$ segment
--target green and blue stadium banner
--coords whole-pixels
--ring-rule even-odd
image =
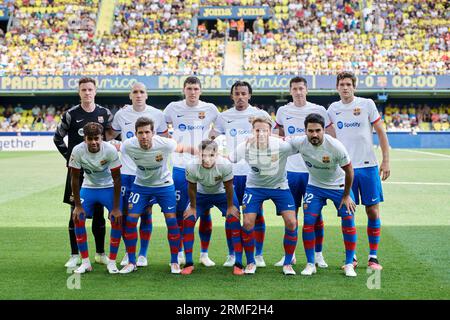
[[[258,6],[227,6],[229,7],[221,6],[214,6],[210,7],[201,7],[199,13],[198,18],[202,20],[231,19],[238,20],[242,18],[245,20],[253,20],[261,17],[264,19],[268,19],[272,17],[273,13],[270,7]]]
[[[442,75],[418,75],[414,76],[357,76],[357,90],[374,91],[378,90],[395,91],[421,90],[419,91],[450,90],[450,76]],[[76,91],[78,87],[78,81],[82,76],[0,76],[0,94],[19,92],[61,92]],[[158,92],[180,92],[187,76],[100,76],[92,76],[97,82],[99,91],[112,92],[127,92],[135,82],[143,82],[149,91]],[[294,76],[257,76],[243,75],[241,76],[198,76],[201,81],[204,92],[225,92],[229,90],[235,81],[246,81],[250,83],[256,92],[281,92],[288,91],[290,79]],[[305,76],[310,90],[336,90],[336,76]]]
[[[0,21],[10,20],[9,19],[9,12],[8,8],[4,6],[0,6]]]

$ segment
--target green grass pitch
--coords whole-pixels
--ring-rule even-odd
[[[264,254],[268,267],[258,269],[254,276],[234,277],[230,269],[222,267],[227,252],[223,222],[217,211],[213,211],[213,233],[209,255],[218,265],[210,269],[199,265],[191,276],[170,275],[168,266],[169,252],[163,218],[157,205],[154,210],[154,229],[149,250],[149,266],[129,275],[108,275],[104,266],[94,264],[94,272],[80,276],[80,289],[73,289],[74,280],[63,266],[69,255],[67,228],[69,207],[62,202],[65,174],[65,166],[62,157],[54,152],[16,153],[0,152],[0,260],[1,266],[0,299],[300,299],[450,299],[450,150],[391,150],[392,175],[384,187],[385,202],[381,206],[382,230],[379,257],[384,269],[375,282],[375,274],[367,274],[365,264],[368,252],[366,229],[367,219],[363,207],[358,207],[356,217],[358,232],[357,252],[360,262],[357,278],[346,278],[340,268],[344,259],[344,249],[339,220],[332,205],[328,205],[324,211],[325,230],[324,255],[329,265],[328,269],[320,269],[314,277],[304,277],[299,274],[306,261],[300,235],[296,253],[298,262],[295,268],[298,276],[286,277],[274,264],[282,255],[283,226],[281,218],[276,218],[271,201],[264,204],[267,227]],[[93,261],[93,238],[88,221],[89,250]],[[193,254],[197,262],[199,251],[198,232]],[[379,289],[368,289],[367,282],[377,285]],[[122,242],[118,259],[122,258],[124,247]]]

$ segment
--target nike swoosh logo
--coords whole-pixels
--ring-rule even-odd
[[[84,119],[80,119],[82,120],[76,120],[77,123],[84,121]]]
[[[376,198],[374,199],[370,200],[372,201],[376,201],[378,199]]]
[[[291,207],[294,207],[294,205],[288,205],[289,209]]]
[[[141,160],[143,158],[135,158],[133,157],[134,160]]]
[[[231,123],[235,121],[233,120],[229,120],[231,121],[227,121],[227,123]]]
[[[287,117],[286,120],[289,120],[293,118],[294,117]]]
[[[336,112],[336,115],[339,115],[343,112]]]
[[[132,123],[133,122],[127,122],[129,123],[125,122],[125,125],[128,125]]]
[[[185,115],[177,115],[177,118],[183,117]]]
[[[175,208],[174,206],[172,207],[168,207],[169,210]]]

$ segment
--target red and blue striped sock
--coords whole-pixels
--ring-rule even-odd
[[[134,264],[136,264],[136,255],[137,233],[137,225],[139,218],[135,218],[127,215],[126,220],[126,224],[125,228],[124,241],[125,243],[128,256],[129,263]]]
[[[232,227],[229,221],[229,219],[227,216],[225,223],[225,229],[227,245],[229,253],[229,255],[236,255],[234,254],[233,241],[234,241],[232,238]],[[234,218],[236,219],[235,216]]]
[[[307,263],[315,263],[315,234],[314,227],[318,214],[308,212],[304,214],[304,221],[302,231],[302,235],[305,252],[307,259]]]
[[[193,264],[193,259],[192,255],[194,240],[194,232],[196,221],[196,219],[194,215],[190,215],[187,219],[184,220],[183,229],[183,242],[186,258],[186,263],[189,264]]]
[[[322,252],[323,246],[324,229],[324,225],[322,215],[323,214],[319,214],[318,218],[314,226],[315,236],[315,252]]]
[[[355,255],[357,237],[355,225],[354,220],[354,215],[343,215],[341,223],[342,223],[342,231],[344,240],[346,255],[346,260],[345,264],[351,264],[353,261],[354,253]]]
[[[87,237],[85,225],[85,219],[86,219],[84,214],[81,214],[77,223],[75,223],[75,234],[78,247],[81,257],[84,259],[88,258],[88,250]]]
[[[152,219],[152,215],[151,213],[147,213],[142,215],[141,214],[140,231],[139,229],[140,239],[140,247],[139,256],[143,256],[146,257],[152,232],[152,226],[153,228]]]
[[[212,233],[212,223],[211,216],[208,212],[208,214],[205,214],[200,217],[199,230],[199,235],[201,243],[201,252],[203,253],[207,253],[208,251],[209,246]]]
[[[178,251],[181,252],[183,251],[183,237],[182,239],[183,231],[183,223],[184,219],[183,216],[184,212],[177,212],[176,215],[176,221],[179,229],[179,233],[181,238],[180,239],[179,248],[178,246]]]
[[[120,244],[122,233],[122,225],[119,224],[112,221],[111,222],[110,245],[110,249],[109,258],[111,260],[116,260],[117,254]]]
[[[255,255],[262,255],[263,253],[263,247],[265,236],[265,230],[266,228],[265,221],[262,210],[261,208],[261,213],[258,214],[256,218],[254,230],[256,243],[255,245],[256,249]]]
[[[168,229],[168,240],[170,248],[171,256],[171,263],[178,263],[178,255],[179,249],[181,245],[180,243],[181,241],[181,236],[179,226],[176,218],[171,218],[165,217],[165,221]]]
[[[381,229],[381,222],[379,218],[377,219],[370,219],[369,217],[368,222],[367,231],[370,249],[370,256],[377,256],[377,252],[380,239]]]
[[[247,230],[244,228],[242,228],[242,232],[241,234],[243,247],[245,251],[247,261],[247,265],[252,264],[250,263],[255,263],[254,255],[255,243],[255,233],[253,228],[249,230]]]
[[[235,255],[235,262],[238,264],[242,265],[242,257],[243,251],[241,235],[241,227],[240,220],[233,216],[228,216],[226,219],[226,223],[229,227],[231,240],[232,240],[233,252],[234,257]]]
[[[298,228],[297,226],[294,230],[290,230],[286,228],[285,229],[284,241],[283,242],[285,253],[284,265],[290,265],[294,254],[298,239]]]

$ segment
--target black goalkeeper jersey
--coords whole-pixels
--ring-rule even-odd
[[[71,108],[64,113],[54,135],[54,142],[57,148],[67,161],[67,163],[74,147],[84,141],[83,126],[90,122],[95,122],[101,124],[104,129],[103,137],[105,138],[105,130],[111,128],[113,116],[110,110],[101,106],[96,104],[95,109],[91,112],[86,112],[79,104]],[[68,134],[68,145],[66,145],[63,139]]]

